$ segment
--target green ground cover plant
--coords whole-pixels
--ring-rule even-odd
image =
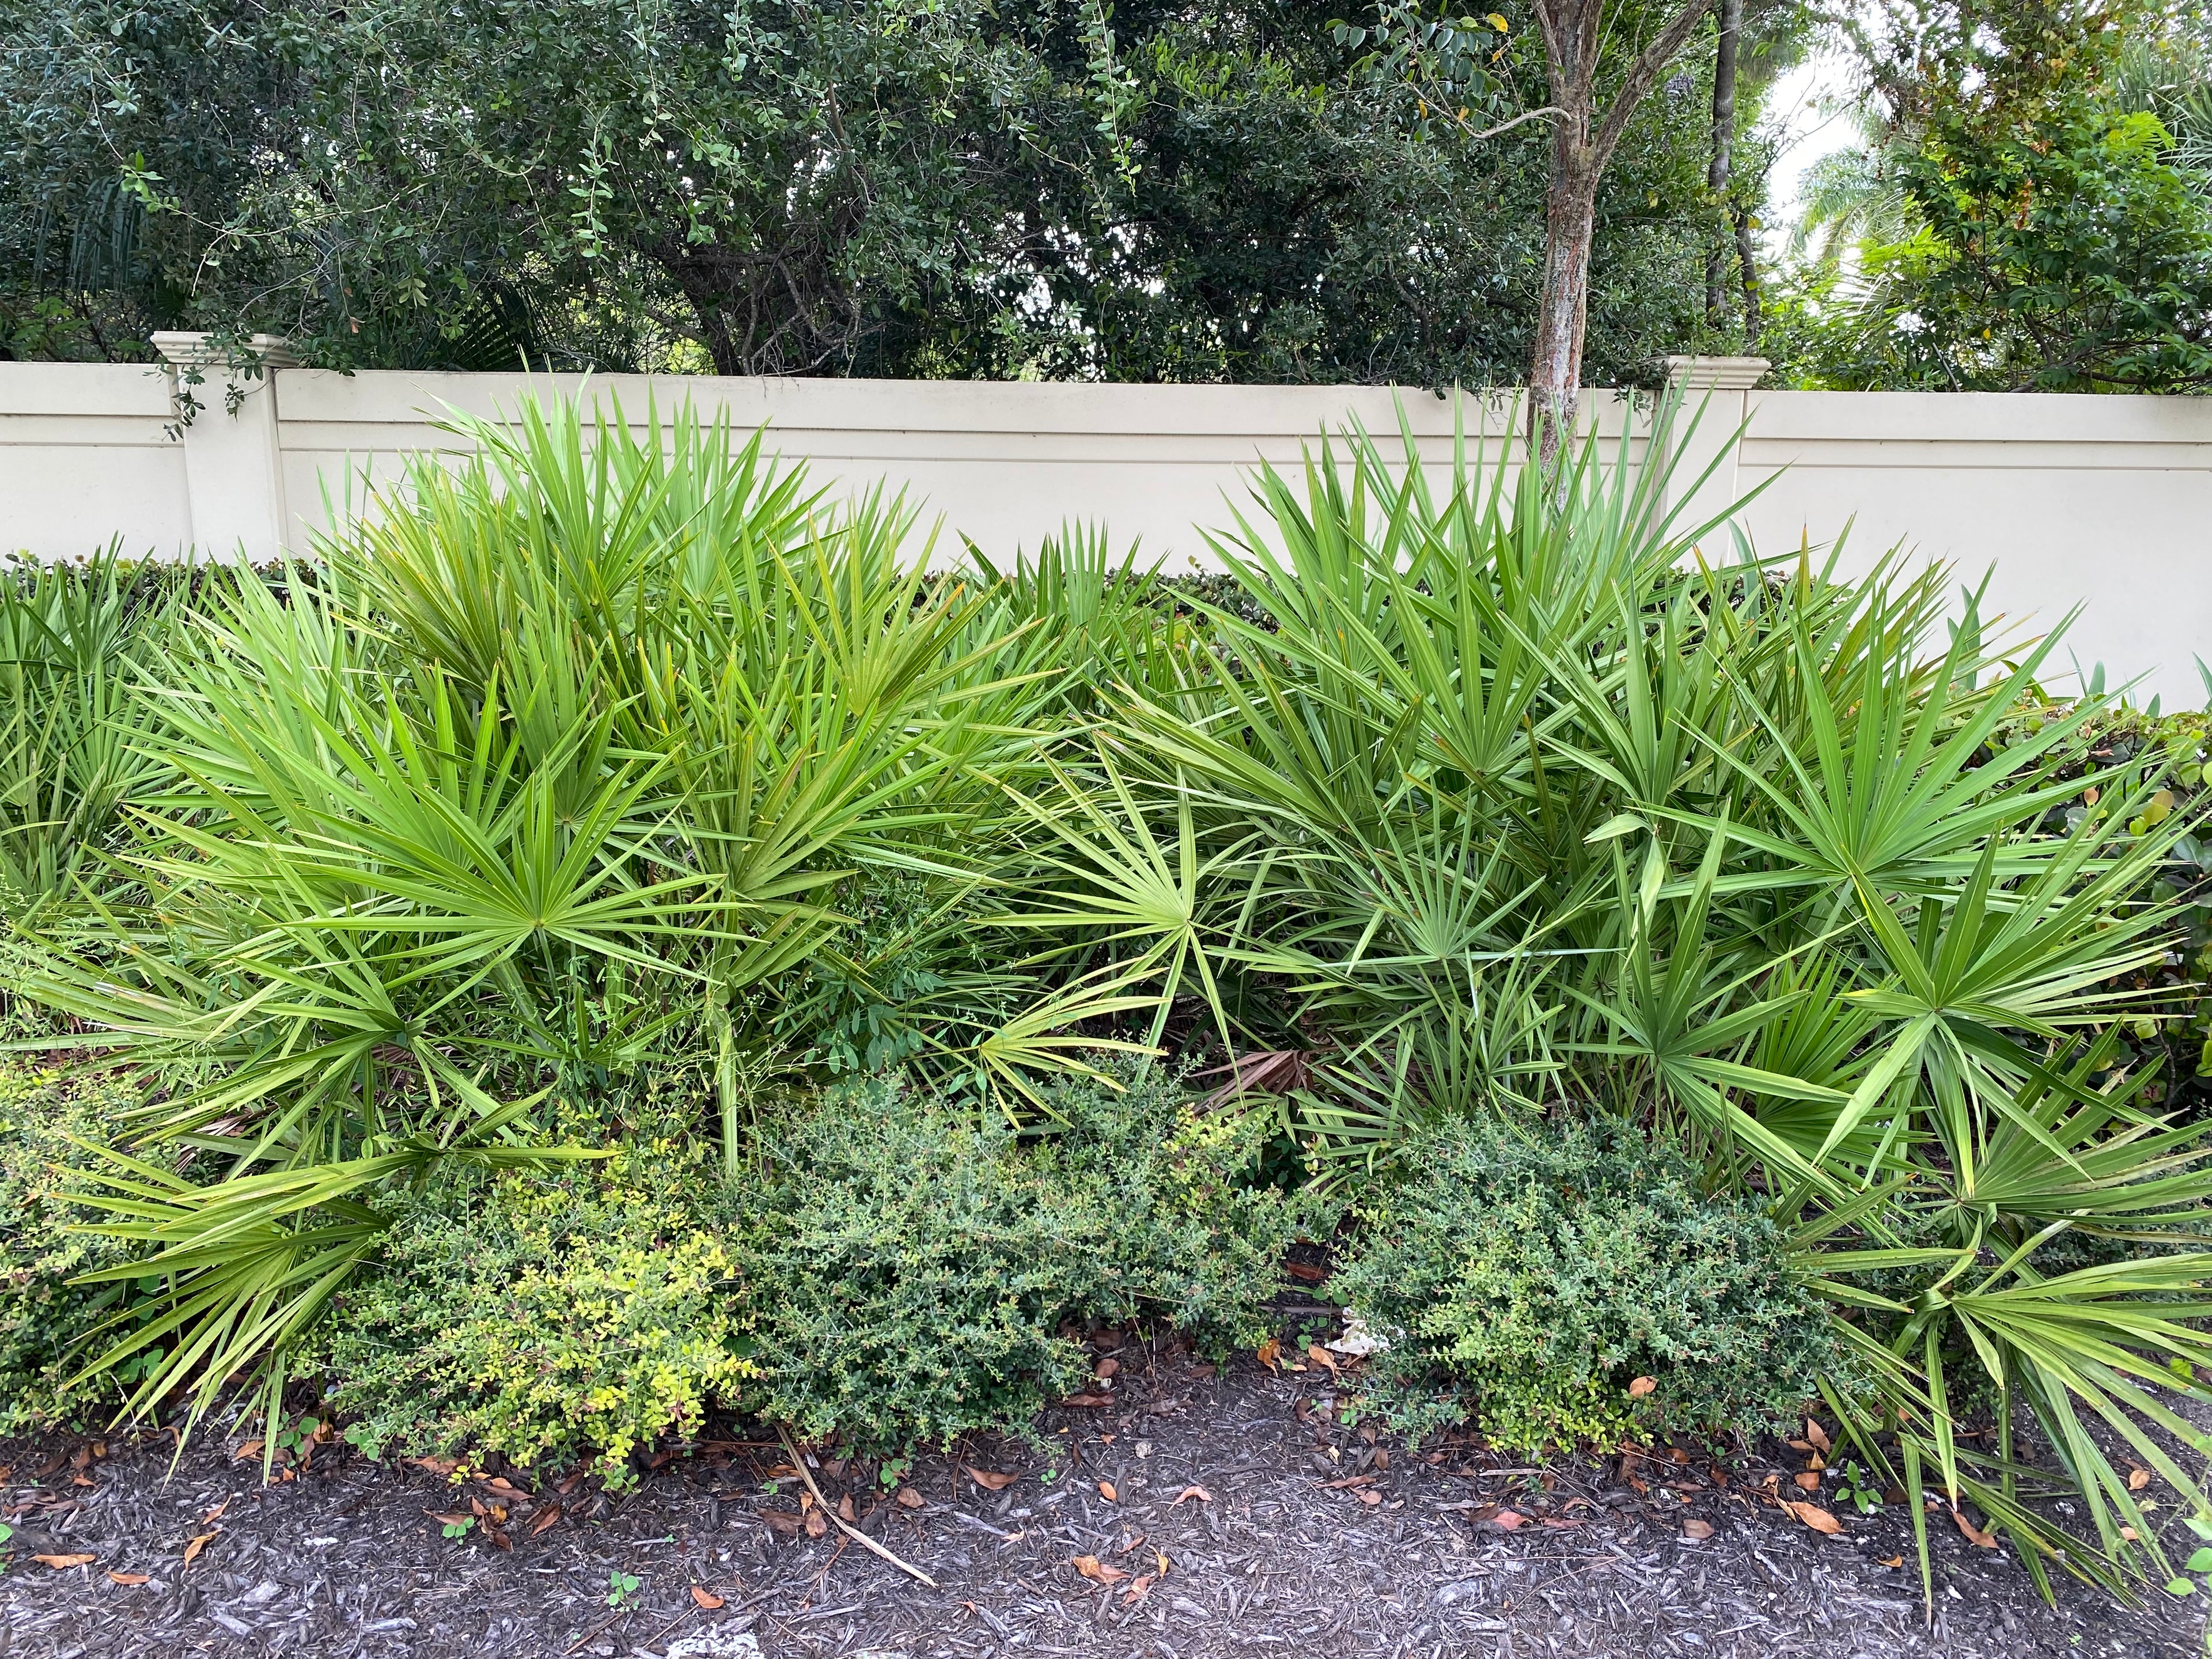
[[[1131,1077],[1120,1092],[1088,1079],[1051,1091],[1059,1132],[1025,1144],[1000,1121],[955,1113],[880,1081],[842,1090],[768,1139],[769,1173],[758,1196],[738,1199],[743,1256],[759,1310],[763,1410],[808,1432],[887,1449],[915,1437],[942,1444],[974,1428],[1024,1431],[1042,1407],[1080,1388],[1094,1357],[1072,1335],[1093,1324],[1167,1320],[1217,1354],[1261,1342],[1284,1251],[1298,1236],[1310,1208],[1255,1182],[1262,1124],[1247,1114],[1194,1115],[1170,1079]]]
[[[1020,1423],[1074,1377],[1069,1332],[1091,1319],[1175,1321],[1219,1345],[1255,1340],[1284,1243],[1342,1214],[1352,1303],[1406,1336],[1372,1404],[1431,1421],[1448,1402],[1505,1441],[1754,1428],[1813,1389],[1867,1486],[1926,1494],[2001,1532],[2039,1577],[2056,1565],[2117,1588],[2173,1577],[2125,1462],[2154,1471],[2168,1504],[2206,1512],[2177,1397],[2203,1388],[2209,1117],[2202,1109],[2204,720],[2054,694],[2059,641],[2004,638],[1940,570],[1754,552],[1680,514],[1663,422],[1649,463],[1591,442],[1546,479],[1478,431],[1442,471],[1358,431],[1261,480],[1207,582],[1163,583],[1098,529],[1067,529],[1003,567],[938,544],[901,498],[830,499],[749,438],[681,410],[627,425],[554,401],[453,428],[473,461],[419,465],[306,567],[148,581],[112,558],[0,584],[8,1004],[27,1064],[111,1079],[70,1155],[21,1150],[19,1188],[65,1193],[86,1253],[8,1279],[8,1329],[47,1329],[19,1368],[137,1415],[279,1407],[295,1382],[334,1389],[369,1443],[602,1458],[717,1407],[882,1446]],[[70,1273],[87,1318],[17,1315]],[[535,1334],[503,1354],[483,1309]]]
[[[94,1071],[66,1074],[15,1065],[0,1066],[0,1435],[44,1428],[72,1414],[111,1410],[131,1375],[81,1378],[72,1351],[108,1317],[125,1306],[145,1307],[157,1285],[128,1281],[86,1285],[82,1274],[130,1262],[135,1253],[129,1244],[81,1231],[88,1214],[72,1202],[72,1195],[100,1190],[82,1142],[106,1138],[137,1094],[125,1079]]]
[[[1488,1116],[1456,1119],[1413,1139],[1404,1150],[1408,1177],[1382,1196],[1332,1288],[1391,1342],[1373,1361],[1389,1416],[1408,1429],[1442,1425],[1475,1414],[1493,1442],[1534,1454],[1555,1444],[1623,1443],[1669,1425],[1696,1434],[1785,1417],[1839,1366],[1824,1310],[1764,1205],[1741,1196],[1707,1196],[1679,1151],[1613,1119],[1516,1122]]]

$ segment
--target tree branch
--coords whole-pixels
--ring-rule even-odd
[[[1592,143],[1592,154],[1596,167],[1602,170],[1637,109],[1701,21],[1710,0],[1687,0],[1682,9],[1645,47],[1630,68]]]
[[[1554,15],[1555,0],[1539,0],[1534,9],[1544,44],[1547,80],[1554,101],[1565,103],[1573,91],[1579,90],[1587,95],[1586,78],[1578,63],[1575,64],[1576,81],[1570,82],[1566,71],[1574,57],[1568,38],[1559,27],[1562,20]]]
[[[1466,136],[1471,140],[1482,140],[1499,135],[1528,121],[1543,117],[1568,114],[1567,111],[1557,106],[1547,106],[1525,112],[1505,122],[1480,131],[1467,132]],[[1455,115],[1455,119],[1464,130],[1468,124]]]

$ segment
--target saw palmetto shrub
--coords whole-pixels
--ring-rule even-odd
[[[1352,1255],[1330,1288],[1391,1343],[1370,1362],[1379,1405],[1408,1428],[1472,1417],[1492,1442],[1523,1451],[1589,1441],[1607,1447],[1665,1428],[1707,1432],[1753,1428],[1803,1403],[1835,1358],[1822,1304],[1802,1285],[1782,1233],[1758,1202],[1701,1194],[1692,1165],[1676,1151],[1632,1127],[1600,1119],[1516,1121],[1486,1116],[1450,1121],[1411,1142],[1403,1154],[1409,1177],[1379,1196]]]
[[[117,1296],[83,1351],[131,1415],[279,1409],[310,1354],[382,1446],[470,1437],[535,1457],[613,1447],[729,1395],[815,1433],[934,1438],[1021,1417],[1076,1374],[1063,1323],[1147,1316],[1246,1337],[1293,1209],[1255,1174],[1375,1208],[1366,1252],[1409,1255],[1367,1311],[1405,1330],[1403,1411],[1471,1407],[1502,1437],[1529,1441],[1747,1421],[1815,1382],[1839,1444],[1884,1485],[1971,1501],[2036,1573],[2054,1559],[2116,1588],[2172,1577],[2149,1510],[2208,1508],[2177,1395],[2212,1369],[2212,1126],[2181,1077],[2203,1062],[2205,729],[2041,697],[2059,641],[2010,638],[1937,567],[1749,550],[1668,470],[1674,442],[1581,445],[1551,478],[1500,453],[1506,410],[1448,461],[1350,432],[1279,473],[1209,539],[1226,577],[1164,592],[1102,528],[1069,528],[1003,568],[931,543],[919,504],[878,490],[836,502],[751,437],[684,410],[640,423],[533,401],[505,422],[456,417],[462,465],[430,454],[320,544],[311,580],[204,571],[154,607],[100,574],[0,581],[0,890],[6,1008],[75,1060],[136,1077],[144,1108],[76,1200],[104,1217]],[[1492,1183],[1454,1121],[1586,1115],[1679,1133],[1701,1178],[1623,1141],[1590,1155],[1646,1172],[1601,1193],[1609,1232],[1530,1176],[1481,1218],[1448,1193],[1415,1224],[1424,1183]],[[676,1142],[715,1148],[655,1188],[577,1164],[612,1140],[625,1077],[665,1061],[692,1079]],[[1135,1087],[1112,1109],[1061,1098],[1107,1053],[1219,1066],[1268,1104],[1206,1116]],[[1767,1227],[1805,1261],[1840,1359],[1811,1376]],[[509,1354],[483,1307],[549,1322],[571,1303],[594,1311]],[[2022,1455],[2078,1499],[2072,1516],[2027,1501]],[[1725,1333],[1776,1320],[1755,1375]],[[1990,1435],[1960,1433],[1962,1403],[1990,1399]]]

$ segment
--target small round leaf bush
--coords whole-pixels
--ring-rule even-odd
[[[1746,1429],[1791,1410],[1812,1393],[1814,1376],[1833,1361],[1826,1316],[1793,1271],[1781,1232],[1757,1203],[1701,1194],[1691,1164],[1674,1149],[1612,1121],[1507,1121],[1488,1117],[1452,1121],[1408,1144],[1402,1160],[1409,1176],[1378,1200],[1331,1291],[1393,1342],[1371,1364],[1378,1404],[1398,1425],[1418,1431],[1472,1416],[1495,1443],[1527,1451],[1584,1440],[1608,1445],[1663,1427],[1704,1432]],[[1640,1376],[1657,1383],[1647,1395],[1628,1392]]]
[[[1255,1182],[1266,1128],[1256,1118],[1194,1113],[1170,1079],[1133,1075],[1122,1091],[1089,1082],[1061,1087],[1052,1102],[1054,1133],[1019,1139],[995,1123],[879,1080],[847,1086],[766,1138],[769,1171],[762,1192],[741,1194],[736,1218],[748,1238],[743,1275],[757,1311],[763,1379],[756,1398],[765,1416],[872,1447],[946,1442],[975,1428],[1023,1431],[1038,1408],[1076,1388],[1088,1374],[1087,1355],[1066,1328],[1085,1321],[1158,1317],[1218,1350],[1258,1339],[1284,1248],[1302,1231],[1303,1207]]]

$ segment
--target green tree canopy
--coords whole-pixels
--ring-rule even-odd
[[[1359,82],[1332,27],[1343,0],[674,0],[647,9],[603,0],[0,0],[0,349],[19,356],[132,356],[154,326],[283,331],[332,366],[506,368],[516,362],[775,373],[1213,380],[1501,381],[1522,374],[1536,304],[1549,141],[1540,121],[1493,138],[1412,131],[1402,110]],[[1600,193],[1589,328],[1591,379],[1632,381],[1698,334],[1698,282],[1719,216],[1705,198],[1706,81],[1695,55],[1640,114]],[[1489,72],[1528,107],[1542,103],[1543,70],[1513,7]]]
[[[1823,248],[1790,311],[1788,349],[1800,379],[1850,388],[2177,392],[2212,386],[2212,196],[2205,176],[2153,108],[2187,106],[2162,81],[2143,92],[2142,59],[2172,20],[2130,0],[1967,0],[1966,3],[1894,9],[1863,44],[1868,76],[1881,108],[1869,155],[1831,167],[1815,182],[1814,208],[1831,222],[1862,231],[1850,262]]]

